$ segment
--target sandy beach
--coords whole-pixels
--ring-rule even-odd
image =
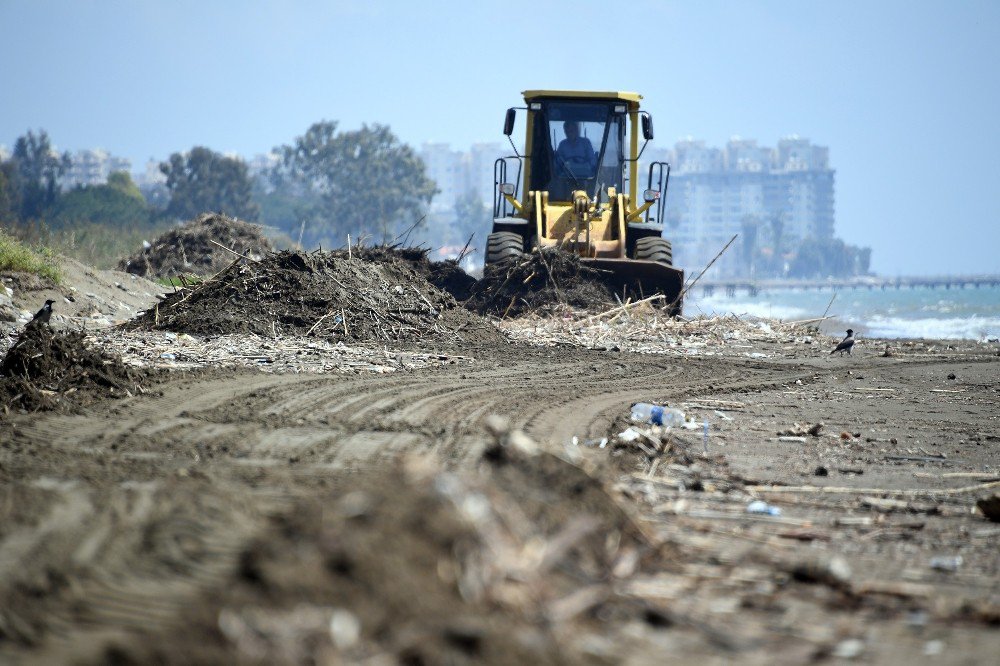
[[[506,343],[336,345],[93,330],[88,343],[118,353],[130,366],[160,369],[141,394],[39,413],[8,413],[0,424],[0,654],[7,663],[99,662],[382,663],[413,658],[425,663],[531,663],[797,662],[855,657],[878,662],[984,663],[1000,650],[1000,529],[975,504],[998,490],[1000,345],[979,342],[862,340],[851,356],[829,355],[836,340],[808,328],[737,317],[668,322],[653,311],[630,310],[606,315],[530,316],[498,324]],[[688,429],[629,423],[630,404],[642,401],[676,406],[693,422]],[[766,503],[764,513],[747,512],[754,502]]]

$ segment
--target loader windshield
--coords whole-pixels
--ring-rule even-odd
[[[569,201],[574,190],[585,190],[592,199],[599,188],[602,193],[611,185],[621,190],[624,159],[623,149],[625,126],[623,112],[615,112],[615,103],[607,102],[549,100],[544,102],[535,117],[532,156],[531,190],[549,191],[550,201]]]

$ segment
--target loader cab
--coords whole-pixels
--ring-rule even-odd
[[[532,100],[529,108],[532,112],[531,133],[531,166],[528,185],[528,190],[548,192],[551,201],[570,201],[574,191],[585,190],[592,197],[613,187],[620,191],[622,187],[625,162],[624,150],[627,112],[627,105],[617,100],[574,100],[545,98]]]

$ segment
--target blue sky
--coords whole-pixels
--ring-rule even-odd
[[[528,88],[587,88],[638,90],[655,116],[659,145],[690,135],[720,146],[735,134],[770,144],[792,132],[829,146],[837,178],[837,231],[846,241],[874,247],[874,268],[882,274],[1000,272],[1000,2],[801,2],[659,2],[651,0],[624,2],[440,2],[196,1],[0,0],[0,27],[7,62],[0,70],[0,142],[9,145],[28,128],[45,128],[61,150],[100,147],[131,158],[135,165],[198,145],[250,155],[289,141],[319,119],[334,119],[349,129],[370,120],[386,123],[406,142],[446,141],[457,147],[500,138],[503,112]]]

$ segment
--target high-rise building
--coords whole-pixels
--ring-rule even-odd
[[[666,236],[673,242],[675,263],[692,269],[706,265],[734,234],[741,234],[744,243],[781,240],[786,248],[806,238],[832,238],[834,231],[834,170],[829,168],[829,148],[812,145],[808,139],[791,136],[780,140],[776,148],[758,146],[756,141],[734,138],[722,149],[707,147],[704,142],[687,139],[678,142],[673,149],[650,157],[670,162],[672,170],[666,205]],[[718,276],[746,276],[751,269],[746,252],[734,247],[719,259],[714,268]]]
[[[452,150],[448,143],[424,143],[419,154],[427,169],[427,174],[436,184],[439,191],[434,197],[431,204],[431,210],[438,212],[452,209],[458,196],[464,192],[465,179],[465,171],[463,167],[464,155],[460,151]]]
[[[70,165],[59,181],[63,190],[68,189],[81,185],[98,185],[106,183],[110,174],[119,171],[129,172],[131,168],[131,161],[127,158],[114,156],[102,149],[79,150],[70,156]]]

